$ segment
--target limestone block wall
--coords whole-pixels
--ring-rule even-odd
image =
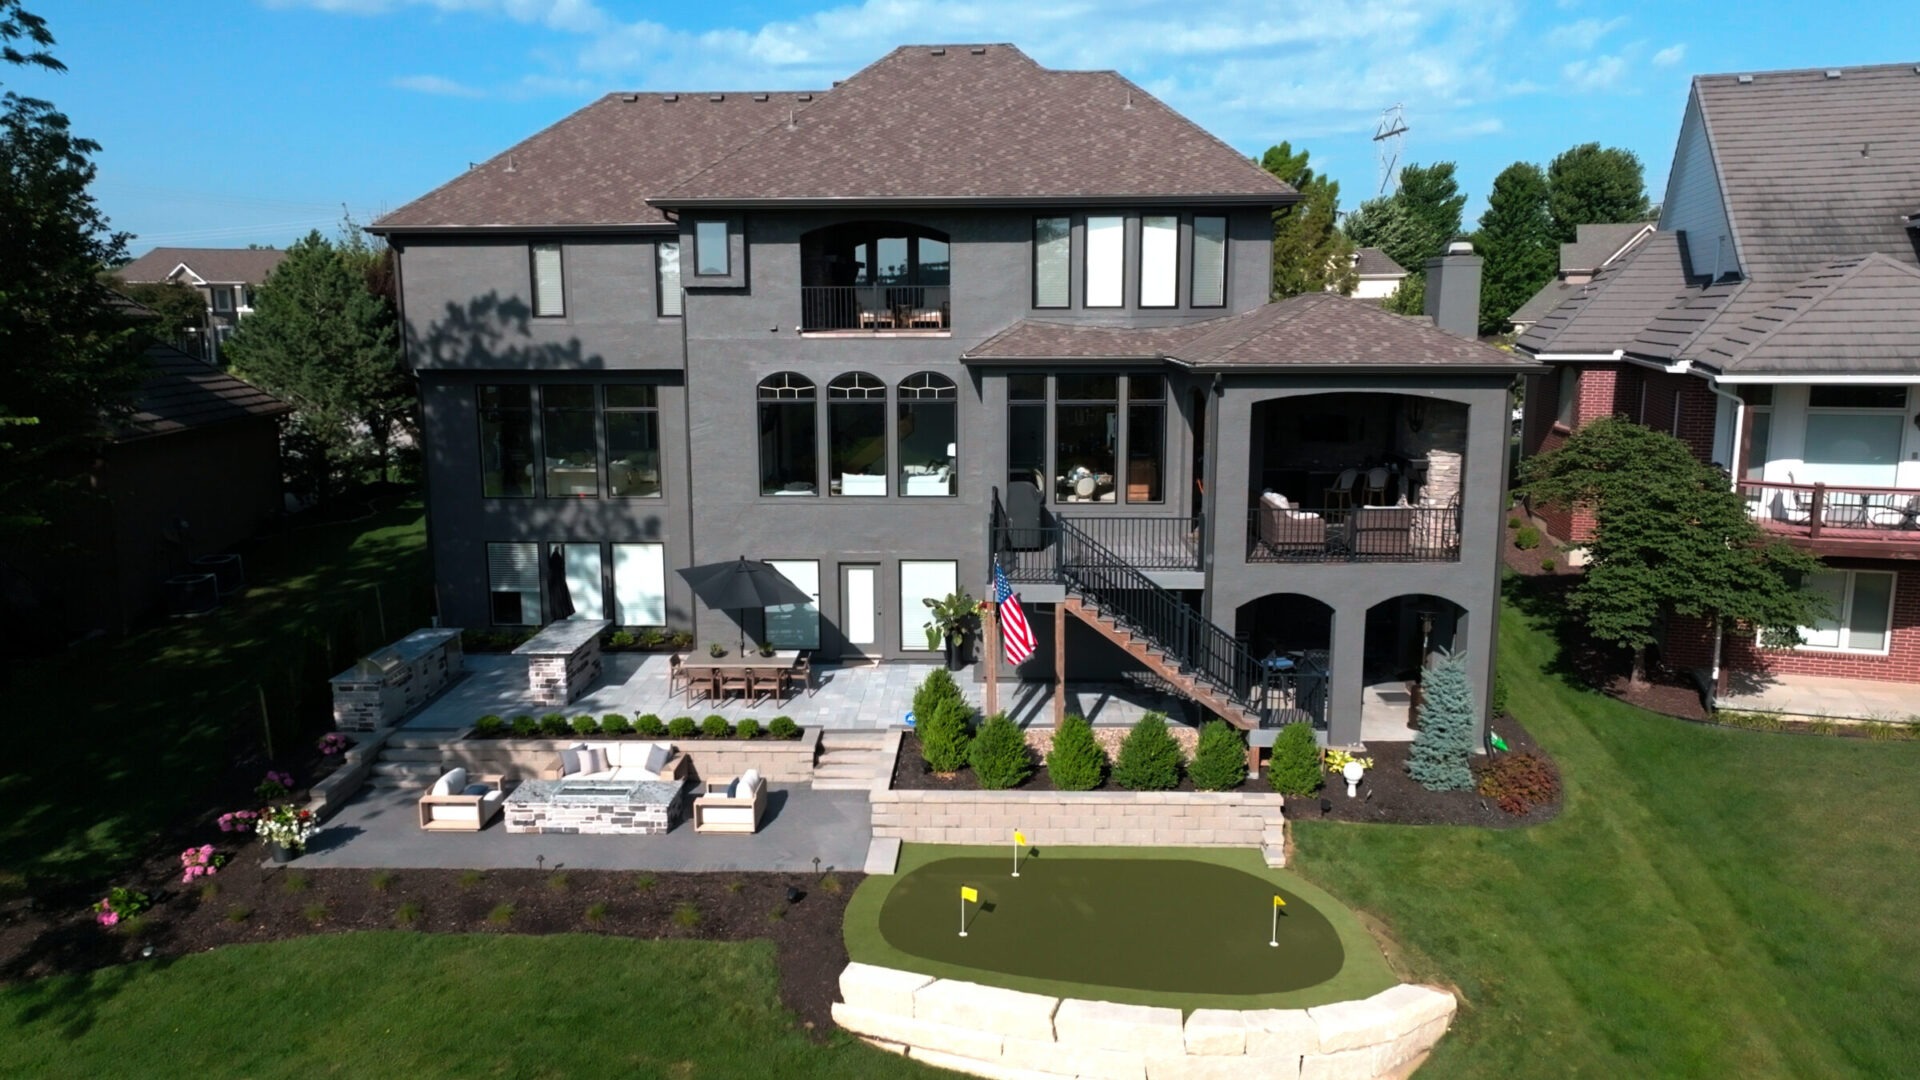
[[[724,780],[738,775],[748,768],[757,768],[765,779],[776,784],[811,783],[821,728],[804,728],[798,740],[696,740],[673,744],[675,752],[688,757],[692,778],[699,780]],[[538,778],[547,771],[558,767],[560,750],[584,740],[574,737],[551,739],[467,739],[455,736],[441,745],[441,771],[460,766],[474,772],[501,774],[511,779]],[[605,741],[603,735],[585,741]]]
[[[890,790],[871,793],[873,835],[912,843],[1003,844],[1014,829],[1021,829],[1035,845],[1244,846],[1279,848],[1284,842],[1281,795],[1269,792],[1067,792]]]
[[[1408,1075],[1444,1034],[1457,1007],[1450,992],[1405,983],[1369,998],[1304,1009],[1229,1010],[1200,1008],[1184,1018],[1181,1010],[1039,995],[854,962],[840,976],[841,1001],[831,1007],[836,1023],[877,1046],[936,1066],[979,1076],[1027,1080],[1081,1077],[1138,1080],[1284,1077],[1290,1080],[1359,1080]]]
[[[364,784],[387,741],[396,729],[389,728],[367,735],[359,736],[343,754],[341,763],[336,770],[311,787],[307,807],[317,820],[324,820],[358,793]]]

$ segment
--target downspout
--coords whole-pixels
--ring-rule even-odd
[[[1740,473],[1747,465],[1742,455],[1745,430],[1745,403],[1737,394],[1727,393],[1714,379],[1708,378],[1709,389],[1716,395],[1731,401],[1733,405],[1734,424],[1730,447],[1729,484],[1737,494]],[[1710,714],[1714,709],[1723,678],[1722,661],[1724,636],[1717,614],[1713,624],[1713,647],[1706,706]]]
[[[1205,407],[1210,414],[1206,419],[1205,478],[1206,490],[1202,526],[1201,544],[1203,581],[1206,587],[1202,591],[1202,616],[1212,623],[1215,593],[1213,575],[1215,560],[1215,545],[1222,512],[1222,494],[1218,482],[1221,409],[1219,403],[1224,395],[1224,378],[1217,371],[1213,376]]]
[[[695,543],[695,517],[692,493],[694,489],[693,463],[694,451],[694,435],[692,427],[692,371],[689,328],[690,316],[687,291],[684,285],[686,261],[681,262],[682,276],[680,314],[682,345],[682,410],[685,487],[685,515],[689,565],[697,565],[697,549]],[[689,601],[690,629],[698,641],[697,616],[697,602]],[[670,222],[679,224],[677,211],[664,210],[662,215]],[[656,241],[654,255],[656,261],[655,280],[659,281],[658,262],[658,245]],[[679,237],[676,233],[675,244],[679,245]]]

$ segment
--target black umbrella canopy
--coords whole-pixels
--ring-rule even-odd
[[[700,599],[712,607],[722,609],[763,608],[768,606],[811,603],[814,598],[768,563],[742,557],[734,561],[684,568],[678,571]]]
[[[549,614],[553,621],[568,619],[577,612],[571,599],[562,546],[556,545],[551,548],[549,553],[547,583]]]

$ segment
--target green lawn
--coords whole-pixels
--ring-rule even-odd
[[[1660,717],[1568,685],[1548,672],[1554,658],[1551,635],[1510,606],[1503,612],[1501,669],[1511,685],[1510,708],[1561,763],[1568,791],[1564,813],[1551,825],[1510,832],[1298,822],[1296,867],[1346,901],[1386,921],[1418,974],[1457,985],[1466,1005],[1421,1076],[1909,1076],[1920,1059],[1920,858],[1920,745],[1711,729]]]
[[[386,932],[319,936],[221,950],[0,989],[0,1075],[27,1077],[471,1077],[852,1078],[933,1077],[942,1074],[836,1033],[829,1046],[814,1045],[778,1003],[772,944],[642,941],[581,935],[534,937]]]
[[[261,540],[244,550],[250,586],[244,598],[209,617],[171,622],[118,640],[104,640],[17,667],[5,701],[10,724],[29,750],[0,756],[0,896],[25,878],[54,884],[105,878],[142,852],[159,830],[201,802],[229,765],[238,739],[262,739],[260,697],[264,694],[285,754],[306,750],[314,722],[325,717],[328,676],[380,640],[383,614],[388,638],[415,628],[426,613],[423,512],[415,501],[355,521],[298,530]]]

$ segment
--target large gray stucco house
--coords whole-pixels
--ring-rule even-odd
[[[674,569],[741,556],[769,560],[818,598],[815,606],[747,615],[746,633],[833,659],[928,659],[923,598],[988,591],[990,557],[1017,583],[1040,646],[1017,674],[1049,678],[1059,618],[1072,679],[1152,671],[1238,724],[1313,716],[1338,744],[1358,741],[1362,688],[1416,672],[1424,649],[1465,649],[1484,702],[1492,667],[1510,385],[1536,365],[1472,341],[1479,261],[1466,252],[1433,262],[1430,299],[1463,337],[1341,296],[1310,295],[1268,305],[1272,212],[1297,194],[1117,73],[1048,71],[1010,45],[904,46],[826,91],[611,94],[375,223],[397,251],[409,359],[420,380],[432,551],[443,619],[464,627],[538,624],[560,568],[577,612],[623,625],[691,628],[700,642],[733,639],[736,615],[698,605]],[[1329,671],[1274,714],[1259,661],[1291,654],[1299,670]]]

